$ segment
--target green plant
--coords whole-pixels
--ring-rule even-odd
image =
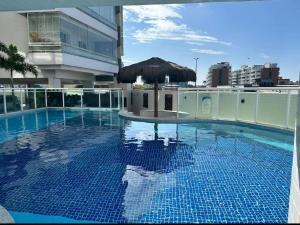
[[[10,72],[10,79],[12,89],[14,87],[13,76],[13,72],[15,71],[21,73],[25,76],[26,72],[30,72],[33,73],[37,78],[38,72],[36,66],[33,65],[25,62],[25,57],[18,53],[18,50],[16,46],[11,44],[8,46],[1,42],[0,43],[0,68],[2,68]]]

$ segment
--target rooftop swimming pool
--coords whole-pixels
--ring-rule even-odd
[[[59,110],[49,109],[8,116],[0,118],[0,204],[6,208],[17,222],[104,222],[108,223],[135,222],[142,223],[235,222],[287,222],[293,143],[293,132],[251,127],[243,125],[206,122],[157,124],[131,121],[120,118],[117,112],[78,110]]]

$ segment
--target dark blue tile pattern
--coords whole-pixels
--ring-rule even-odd
[[[0,194],[0,204],[12,211],[61,216],[79,220],[86,220],[107,223],[126,223],[130,222],[147,223],[214,223],[219,222],[230,223],[235,222],[244,223],[263,222],[278,223],[287,221],[292,152],[293,136],[290,134],[231,125],[207,123],[173,124],[157,124],[127,121],[119,118],[117,113],[104,112],[47,110],[49,111],[26,115],[22,118],[15,117],[15,123],[0,120]],[[255,134],[260,138],[249,138]]]

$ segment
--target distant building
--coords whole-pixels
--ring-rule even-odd
[[[222,62],[211,66],[209,69],[209,73],[208,74],[206,83],[207,87],[215,87],[219,86],[230,85],[231,83],[231,67],[229,63],[227,62]]]
[[[280,68],[274,62],[273,64],[269,63],[268,64],[260,65],[255,65],[251,67],[250,67],[246,65],[242,66],[239,70],[232,71],[231,76],[231,83],[233,86],[240,85],[248,86],[252,85],[263,86],[273,86],[278,84],[278,80]]]
[[[291,85],[292,83],[292,81],[291,80],[287,78],[282,78],[280,75],[278,78],[278,85]]]

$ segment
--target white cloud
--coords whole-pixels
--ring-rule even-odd
[[[190,42],[198,43],[198,45],[201,43],[215,43],[230,46],[231,43],[219,40],[218,38],[209,35],[205,32],[198,32],[193,30],[180,20],[184,19],[183,18],[179,11],[184,5],[149,5],[145,6],[128,6],[124,8],[125,14],[125,21],[133,22],[137,22],[143,25],[144,28],[137,29],[129,34],[127,32],[126,36],[131,37],[141,43],[148,43],[157,40],[168,40]]]
[[[126,18],[124,18],[125,21],[142,22],[149,19],[151,20],[153,19],[157,19],[178,18],[182,18],[182,16],[175,10],[184,6],[178,4],[174,4],[172,5],[152,5],[132,6],[128,6],[124,7],[124,12],[126,16]]]
[[[132,59],[125,58],[121,60],[123,61],[121,62],[123,62],[125,66],[130,65],[135,63],[136,61]]]
[[[224,53],[225,52],[216,50],[208,49],[197,49],[193,48],[195,49],[191,49],[191,51],[202,54],[215,55],[223,55]]]
[[[269,59],[270,57],[270,56],[264,53],[261,53],[260,56],[264,59]]]
[[[187,43],[186,41],[187,44],[199,46],[203,46],[204,44],[205,43],[197,42],[188,41]]]

